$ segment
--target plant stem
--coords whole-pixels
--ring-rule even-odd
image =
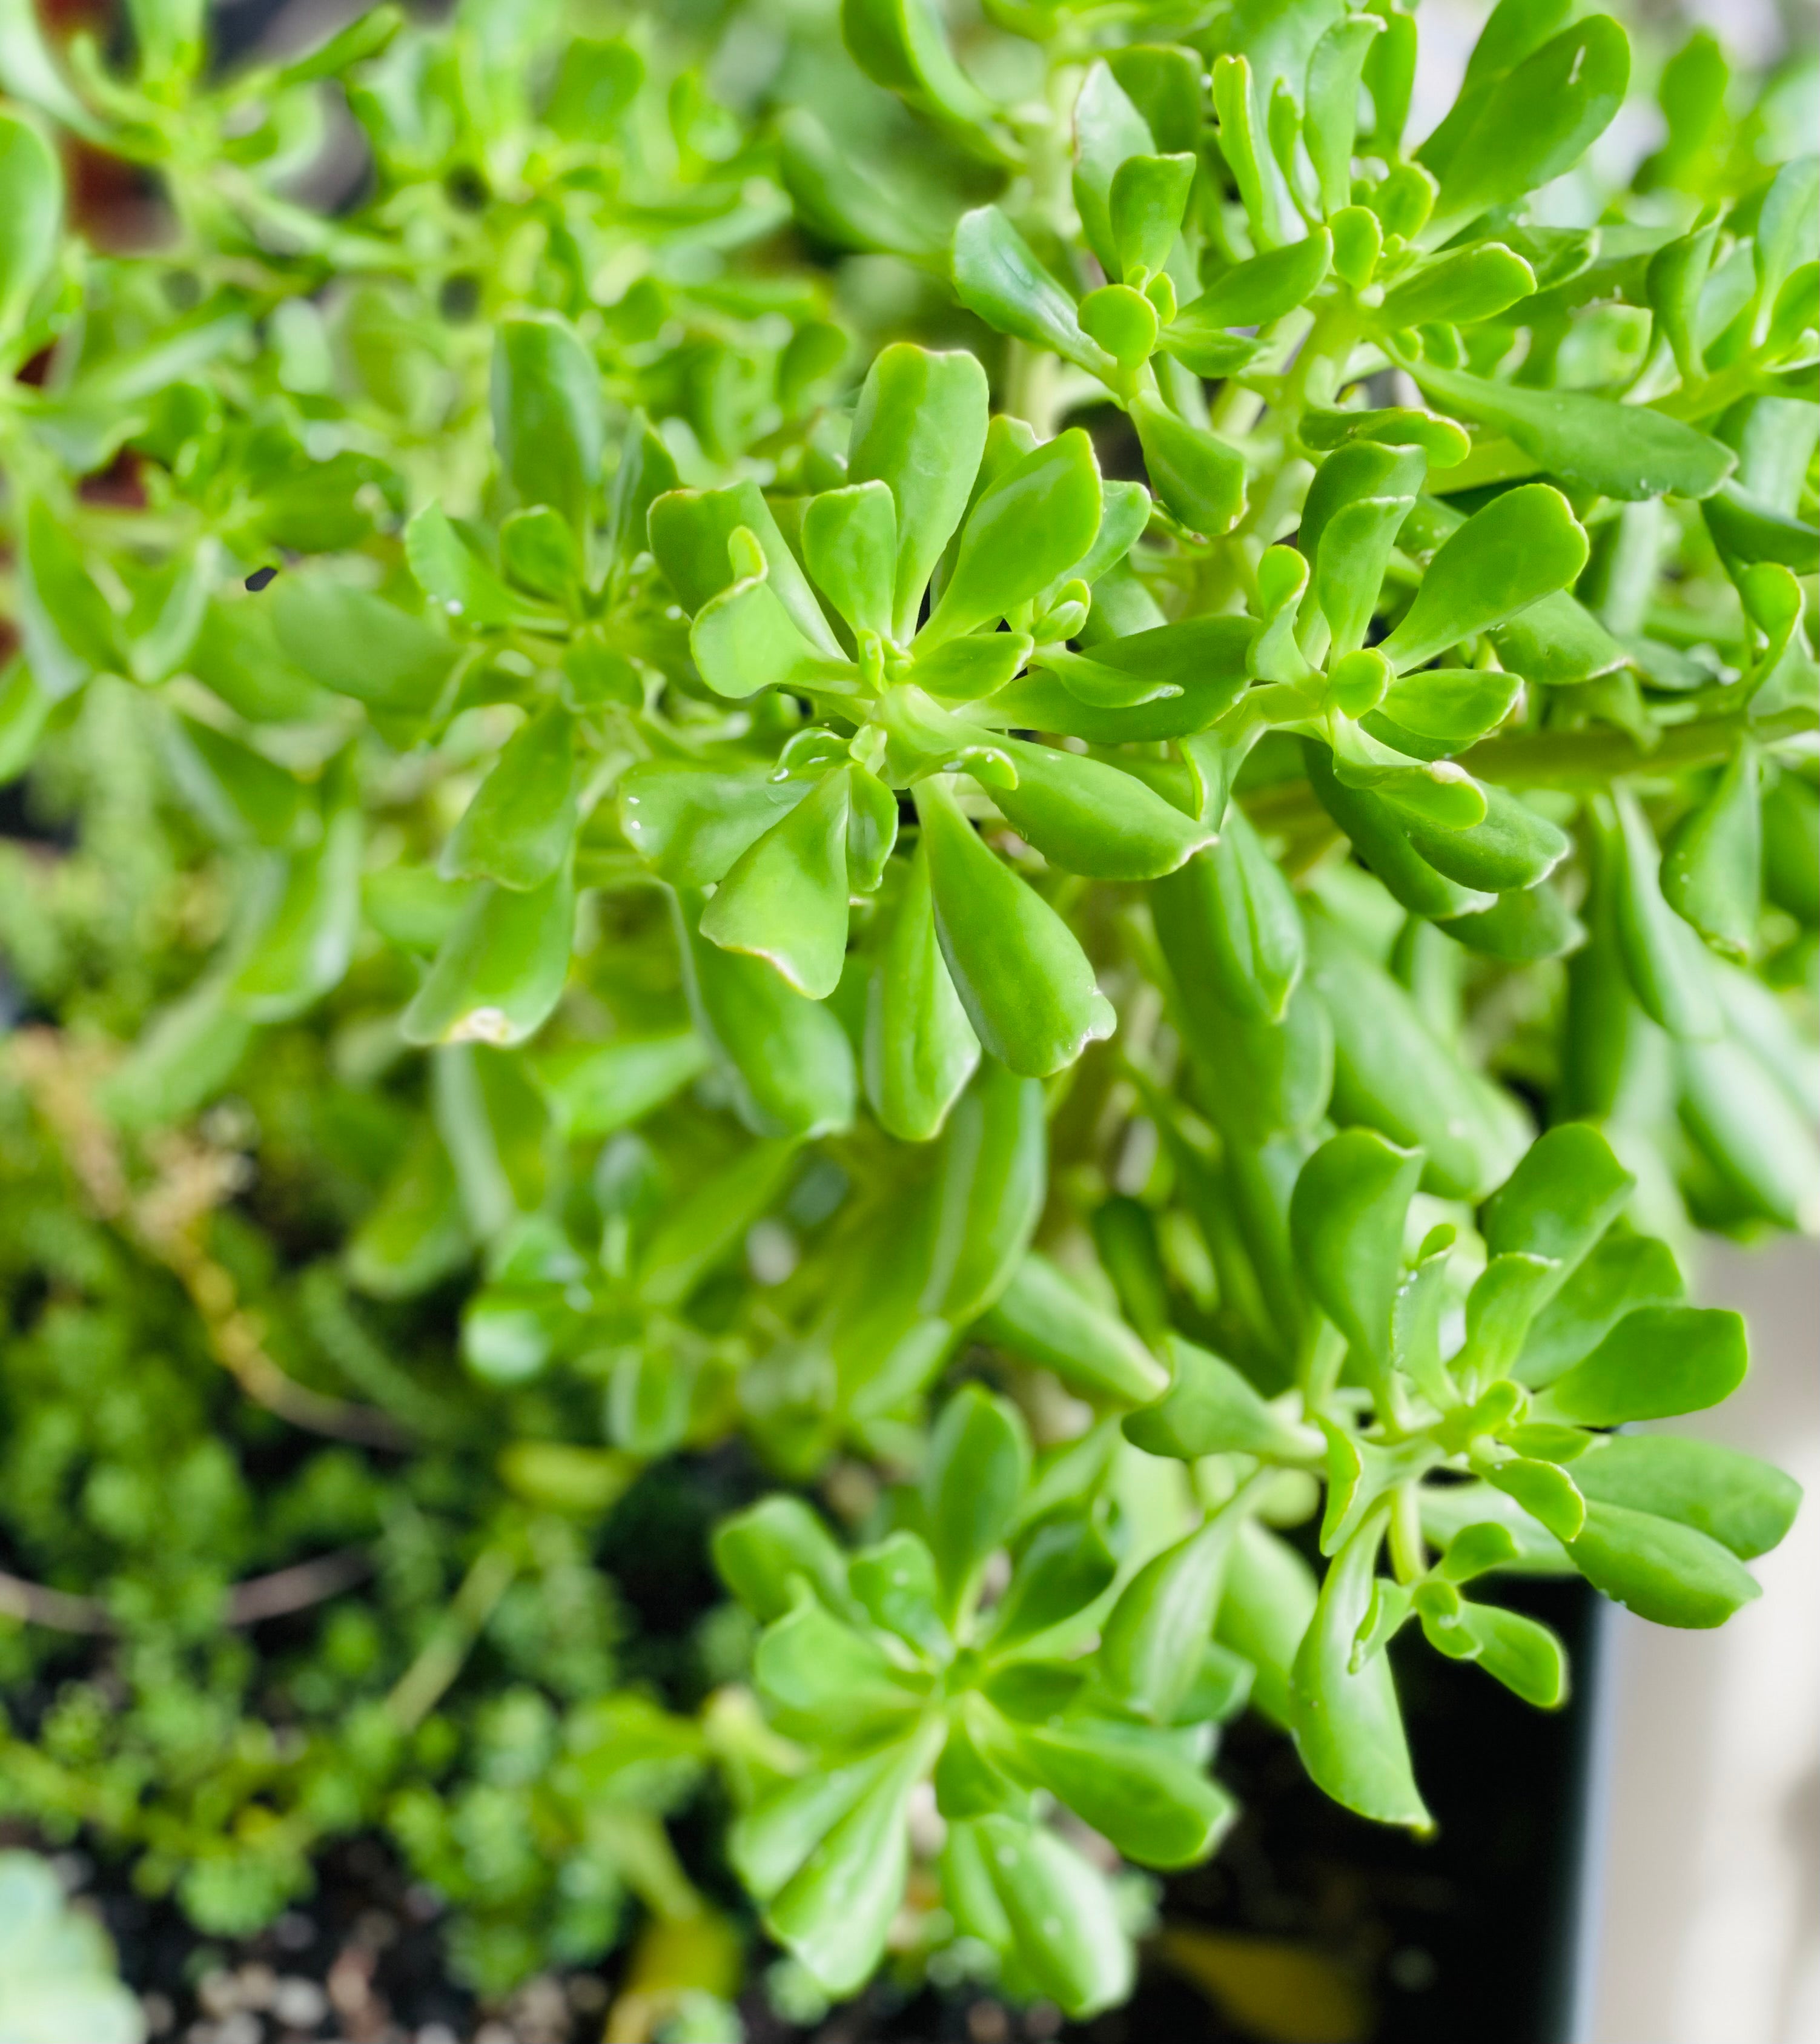
[[[1569,732],[1540,732],[1488,740],[1459,755],[1459,763],[1476,778],[1506,785],[1578,790],[1603,790],[1626,774],[1660,772],[1722,763],[1748,737],[1771,744],[1820,728],[1813,710],[1793,705],[1758,720],[1742,712],[1665,727],[1655,746],[1645,748],[1631,733],[1610,728]]]
[[[1794,705],[1759,719],[1741,712],[1666,727],[1654,747],[1645,747],[1633,734],[1610,728],[1565,732],[1542,731],[1488,740],[1457,755],[1457,763],[1481,781],[1516,787],[1588,793],[1607,790],[1614,781],[1630,774],[1667,774],[1691,767],[1723,763],[1749,739],[1769,745],[1820,729],[1820,720],[1806,707]],[[1307,781],[1296,778],[1248,792],[1240,798],[1247,817],[1261,829],[1296,832],[1326,820],[1325,813]]]
[[[1393,1493],[1388,1531],[1390,1553],[1397,1581],[1406,1585],[1419,1580],[1427,1570],[1426,1550],[1420,1524],[1419,1483],[1407,1482],[1398,1485]]]
[[[236,1583],[228,1592],[223,1619],[228,1626],[246,1626],[307,1608],[340,1593],[371,1573],[372,1559],[364,1549],[349,1547]],[[96,1635],[113,1635],[117,1627],[106,1604],[99,1598],[59,1591],[0,1570],[0,1614],[50,1630]]]
[[[455,1678],[486,1624],[517,1573],[518,1561],[501,1547],[484,1550],[468,1570],[437,1628],[388,1696],[386,1712],[402,1730],[413,1730],[428,1716]]]

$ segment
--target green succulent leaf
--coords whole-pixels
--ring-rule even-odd
[[[1711,1309],[1646,1306],[1636,1308],[1615,1325],[1588,1357],[1552,1382],[1534,1404],[1536,1416],[1585,1425],[1607,1426],[1700,1410],[1722,1401],[1741,1382],[1748,1366],[1745,1328],[1737,1314]]]
[[[525,313],[504,321],[497,332],[491,391],[494,433],[504,467],[524,504],[548,505],[562,514],[578,536],[588,531],[590,503],[602,471],[605,428],[599,371],[574,328],[555,315]]]
[[[937,1135],[979,1061],[980,1045],[950,975],[936,932],[927,854],[919,845],[870,983],[865,1039],[864,1069],[866,1097],[883,1127],[904,1140],[923,1142]]]
[[[1069,1388],[1091,1398],[1144,1405],[1169,1388],[1169,1374],[1127,1327],[1083,1297],[1047,1259],[1033,1251],[1025,1256],[977,1330],[995,1344],[1053,1370]]]
[[[1674,1258],[1666,1244],[1653,1237],[1613,1233],[1593,1249],[1532,1323],[1513,1373],[1527,1385],[1542,1386],[1588,1355],[1621,1320],[1638,1307],[1677,1305],[1684,1296],[1684,1285]]]
[[[1156,793],[1135,776],[1100,761],[1012,739],[1004,747],[1019,770],[1016,788],[993,790],[996,804],[1028,843],[1065,870],[1107,879],[1141,880],[1173,871],[1211,840],[1212,832]]]
[[[1426,392],[1473,419],[1501,431],[1540,467],[1570,487],[1633,501],[1667,494],[1698,499],[1712,496],[1730,473],[1736,459],[1722,444],[1679,420],[1646,405],[1628,405],[1572,390],[1538,390],[1496,382],[1423,359],[1412,363],[1412,372]]]
[[[10,339],[21,325],[34,298],[50,274],[56,259],[63,220],[63,180],[56,156],[38,129],[25,121],[9,114],[0,120],[0,191],[6,194],[5,224],[0,229],[0,335]]]
[[[568,977],[574,917],[575,895],[572,862],[566,859],[547,879],[529,889],[512,889],[488,883],[477,891],[435,958],[428,976],[399,1022],[405,1040],[419,1044],[478,1043],[503,1047],[522,1042],[539,1030],[559,1000]]]
[[[1420,737],[1453,746],[1482,736],[1503,722],[1517,701],[1520,677],[1495,670],[1431,668],[1400,676],[1391,682],[1379,705],[1383,715],[1397,726]]]
[[[964,1324],[989,1308],[1011,1281],[1040,1216],[1048,1162],[1042,1089],[1032,1080],[1018,1078],[1003,1065],[988,1059],[950,1114],[938,1156],[934,1248],[920,1301],[925,1311]]]
[[[1630,74],[1629,47],[1622,30],[1607,16],[1594,16],[1555,35],[1513,64],[1476,102],[1451,142],[1444,165],[1435,165],[1440,184],[1432,232],[1454,226],[1545,184],[1572,167],[1610,124],[1623,98]]]
[[[1119,275],[1120,256],[1110,218],[1110,198],[1115,176],[1127,159],[1146,158],[1156,146],[1150,129],[1104,61],[1092,64],[1082,83],[1073,113],[1074,159],[1072,186],[1085,238],[1109,276]]]
[[[685,987],[696,1027],[732,1086],[741,1116],[754,1133],[765,1137],[810,1136],[847,1126],[853,1118],[857,1090],[855,1060],[847,1033],[827,1009],[795,990],[768,961],[723,951],[700,935],[700,898],[678,893],[673,908]]]
[[[1222,1005],[1235,1014],[1272,1023],[1281,1022],[1303,972],[1307,943],[1295,897],[1253,826],[1236,805],[1228,807],[1216,840],[1190,861],[1165,891],[1182,901],[1182,915],[1203,940],[1196,964]]]
[[[316,844],[285,857],[275,873],[268,913],[228,985],[228,996],[235,1009],[254,1021],[271,1022],[299,1013],[341,982],[351,963],[359,932],[361,863],[365,840],[364,818],[352,805],[336,809],[325,820]]]
[[[505,747],[447,842],[440,865],[446,878],[486,878],[520,891],[541,886],[561,866],[573,845],[577,821],[574,721],[566,709],[553,705],[526,723]]]
[[[1096,1668],[1101,1688],[1120,1708],[1154,1723],[1170,1724],[1196,1678],[1220,1600],[1227,1559],[1240,1515],[1230,1510],[1215,1514],[1201,1527],[1154,1557],[1127,1584],[1104,1623]]]
[[[1566,1701],[1568,1693],[1566,1657],[1559,1639],[1546,1627],[1520,1614],[1455,1597],[1449,1609],[1441,1609],[1439,1598],[1428,1603],[1418,1589],[1415,1604],[1430,1643],[1452,1658],[1473,1661],[1526,1701],[1539,1708],[1556,1708]]]
[[[1716,947],[1734,956],[1747,956],[1757,943],[1761,905],[1762,832],[1757,755],[1748,743],[1734,756],[1706,801],[1685,820],[1664,852],[1659,874],[1663,899]]]
[[[1146,1865],[1169,1869],[1193,1865],[1211,1855],[1238,1814],[1231,1797],[1169,1742],[1153,1735],[1146,1738],[1119,1720],[1083,1719],[1019,1728],[1012,1748],[1019,1771],[1071,1808],[1130,1858]]]
[[[766,1629],[754,1654],[754,1673],[776,1721],[785,1731],[856,1749],[886,1738],[907,1736],[924,1700],[920,1687],[906,1677],[875,1639],[835,1616],[801,1584],[791,1608]]]
[[[1027,1430],[1014,1408],[970,1385],[949,1400],[931,1437],[921,1491],[929,1544],[934,1555],[945,1616],[950,1620],[975,1594],[985,1563],[1009,1531],[1030,1473],[1031,1451]]]
[[[1619,789],[1612,798],[1616,825],[1607,837],[1607,855],[1611,863],[1612,915],[1619,951],[1630,987],[1645,1013],[1675,1037],[1693,1042],[1711,1041],[1722,1034],[1723,1023],[1708,959],[1688,924],[1675,912],[1661,894],[1658,851],[1647,819],[1630,792]]]
[[[1380,651],[1400,673],[1423,665],[1461,641],[1498,624],[1572,582],[1585,564],[1589,548],[1585,535],[1562,494],[1545,485],[1528,485],[1499,496],[1442,542],[1432,559],[1408,613],[1382,643]]]
[[[900,1904],[908,1865],[908,1823],[909,1798],[926,1762],[920,1744],[908,1742],[812,1850],[806,1863],[770,1904],[766,1924],[814,1979],[831,1994],[849,1995],[869,1978],[882,1955],[890,1923]]]
[[[278,648],[310,682],[363,703],[377,713],[410,720],[427,718],[439,705],[454,664],[455,647],[420,620],[368,591],[315,576],[282,578],[271,599]]]
[[[1211,538],[1229,531],[1238,521],[1246,504],[1246,467],[1242,455],[1217,435],[1189,421],[1146,395],[1134,404],[1132,414],[1153,487],[1166,507],[1190,530]]]
[[[978,1855],[995,1896],[1008,1944],[1025,1978],[1072,2017],[1084,2018],[1121,2001],[1128,1994],[1135,1967],[1131,1948],[1118,1923],[1104,1877],[1085,1858],[1053,1833],[1007,1815],[985,1815],[968,1827],[978,1835]]]
[[[1696,1629],[1717,1626],[1761,1593],[1757,1582],[1728,1549],[1695,1527],[1631,1507],[1599,1501],[1588,1504],[1584,1530],[1568,1550],[1576,1567],[1595,1587],[1652,1623]]]
[[[831,682],[845,684],[845,663],[828,661],[801,630],[771,586],[768,564],[762,557],[758,536],[743,527],[735,533],[755,567],[709,597],[696,615],[689,635],[690,648],[702,678],[717,695],[742,701],[767,688],[809,689]]]
[[[843,1556],[820,1518],[799,1499],[778,1493],[722,1523],[712,1536],[714,1566],[734,1594],[763,1623],[781,1619],[795,1608],[797,1583],[805,1583],[835,1610],[844,1609],[846,1570]]]
[[[1572,1275],[1625,1207],[1637,1185],[1636,1177],[1617,1158],[1603,1133],[1589,1124],[1561,1123],[1538,1139],[1510,1178],[1486,1204],[1482,1229],[1490,1256],[1518,1254],[1548,1259],[1557,1266],[1557,1285]]]
[[[1031,1078],[1047,1076],[1073,1062],[1088,1043],[1110,1035],[1116,1018],[1110,1004],[1097,989],[1089,960],[1066,925],[1043,899],[1008,870],[981,841],[946,786],[939,778],[919,783],[916,793],[929,866],[936,928],[943,957],[968,1020],[985,1049],[1015,1072]]]
[[[1482,1197],[1508,1176],[1526,1143],[1528,1131],[1519,1111],[1492,1083],[1464,1066],[1447,1044],[1434,1035],[1406,993],[1323,916],[1311,920],[1311,980],[1333,1027],[1334,1120],[1377,1129],[1391,1141],[1423,1152],[1423,1186],[1449,1197]]]
[[[1074,299],[1042,264],[1004,213],[996,206],[986,206],[963,214],[954,232],[951,274],[960,302],[993,328],[1037,347],[1048,348],[1096,375],[1106,377],[1116,371],[1113,359],[1081,328]]]
[[[900,342],[881,352],[862,386],[855,413],[847,475],[854,486],[881,480],[890,490],[895,506],[897,555],[893,581],[893,636],[907,640],[915,627],[917,606],[937,562],[965,512],[986,438],[988,404],[986,380],[975,358],[964,352],[934,353]]]
[[[851,629],[888,636],[891,629],[893,594],[897,554],[896,507],[889,486],[877,479],[823,494],[812,499],[804,517],[801,537],[810,574]]]
[[[1499,242],[1489,241],[1445,255],[1386,293],[1377,317],[1392,331],[1442,323],[1466,324],[1491,318],[1532,294],[1536,286],[1535,275],[1527,261]]]
[[[1113,175],[1107,194],[1108,224],[1118,270],[1126,282],[1140,285],[1164,271],[1179,232],[1193,181],[1196,159],[1190,152],[1164,155],[1137,154],[1122,159]]]
[[[922,636],[935,645],[997,620],[1061,577],[1092,547],[1103,515],[1100,479],[1091,442],[1084,431],[1075,428],[1034,450],[992,480],[971,506],[960,536],[954,566]]]
[[[1426,1832],[1432,1823],[1415,1782],[1401,1716],[1388,1658],[1380,1654],[1354,1669],[1353,1647],[1371,1598],[1375,1559],[1384,1532],[1382,1514],[1367,1519],[1334,1559],[1293,1666],[1291,1711],[1296,1748],[1311,1777],[1331,1796],[1361,1815]]]
[[[824,775],[810,794],[743,851],[718,886],[700,917],[701,935],[723,948],[768,960],[797,992],[819,1001],[834,992],[846,963],[849,897],[848,844],[854,770],[848,767]]]
[[[1791,1526],[1802,1496],[1799,1485],[1772,1465],[1718,1443],[1659,1434],[1629,1434],[1609,1436],[1576,1465],[1575,1482],[1589,1501],[1645,1512],[1687,1526],[1717,1541],[1742,1560],[1750,1560],[1777,1546]]]
[[[872,78],[950,125],[975,147],[996,154],[993,133],[996,109],[962,70],[950,49],[938,13],[927,0],[842,0],[842,38],[857,63]]]
[[[1323,209],[1330,215],[1345,209],[1351,198],[1351,166],[1357,119],[1361,83],[1374,40],[1384,33],[1386,23],[1369,13],[1347,15],[1332,23],[1315,45],[1308,65],[1303,129],[1306,145],[1318,182]]]
[[[1310,1157],[1297,1178],[1290,1208],[1290,1228],[1296,1254],[1319,1303],[1344,1335],[1361,1366],[1382,1377],[1389,1364],[1391,1312],[1400,1274],[1400,1248],[1408,1204],[1423,1174],[1423,1159],[1419,1152],[1402,1151],[1373,1130],[1357,1128],[1333,1136]]]
[[[1121,1424],[1126,1438],[1148,1454],[1192,1461],[1213,1453],[1238,1453],[1288,1463],[1304,1463],[1321,1455],[1324,1443],[1316,1431],[1289,1416],[1262,1397],[1238,1371],[1223,1358],[1179,1337],[1170,1336],[1165,1346],[1173,1377],[1165,1397],[1126,1417]]]
[[[619,803],[621,824],[628,840],[660,877],[679,886],[701,887],[720,881],[746,850],[810,793],[812,784],[691,762],[648,761],[632,766],[620,781]]]
[[[1439,873],[1469,889],[1497,893],[1531,888],[1553,873],[1568,854],[1571,842],[1565,832],[1505,790],[1490,785],[1483,789],[1486,808],[1481,820],[1457,829],[1438,828],[1415,818],[1405,820],[1404,830],[1412,847]]]

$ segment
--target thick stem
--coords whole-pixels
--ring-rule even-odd
[[[1528,732],[1488,740],[1458,755],[1458,763],[1476,778],[1499,785],[1587,793],[1607,791],[1613,782],[1632,774],[1655,774],[1726,763],[1747,740],[1769,744],[1820,728],[1811,710],[1795,705],[1757,720],[1742,712],[1665,728],[1653,747],[1645,747],[1632,734],[1608,728],[1569,732]],[[1307,782],[1295,778],[1247,793],[1242,802],[1249,820],[1261,828],[1276,831],[1311,829],[1324,823],[1325,814]]]
[[[1407,1585],[1419,1580],[1427,1571],[1427,1554],[1419,1516],[1419,1484],[1407,1482],[1399,1485],[1393,1493],[1388,1542],[1397,1581]]]
[[[1631,773],[1657,773],[1723,763],[1749,738],[1770,744],[1820,728],[1812,710],[1793,705],[1759,720],[1741,712],[1667,727],[1653,747],[1645,747],[1630,733],[1610,728],[1568,732],[1539,732],[1487,740],[1459,755],[1459,763],[1475,777],[1503,785],[1589,791],[1606,790],[1614,780]]]

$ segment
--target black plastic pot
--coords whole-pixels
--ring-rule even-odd
[[[1473,1666],[1445,1661],[1408,1635],[1392,1649],[1418,1777],[1438,1827],[1428,1841],[1365,1823],[1335,1806],[1309,1785],[1285,1738],[1249,1716],[1229,1730],[1217,1772],[1242,1796],[1245,1814],[1215,1860],[1169,1881],[1138,1992],[1127,2008],[1063,2032],[1085,2044],[1573,2044],[1582,2031],[1591,1969],[1581,1927],[1596,1873],[1599,1700],[1602,1662],[1599,1600],[1575,1579],[1500,1585],[1498,1600],[1553,1626],[1568,1646],[1576,1683],[1567,1706],[1552,1714],[1532,1710]]]

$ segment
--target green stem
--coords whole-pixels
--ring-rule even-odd
[[[1619,776],[1720,763],[1730,759],[1747,737],[1769,744],[1820,728],[1812,710],[1793,705],[1757,720],[1742,712],[1665,727],[1654,746],[1646,747],[1630,733],[1611,728],[1566,732],[1541,732],[1488,740],[1460,755],[1458,763],[1477,778],[1504,785],[1578,790],[1603,790]]]
[[[1804,706],[1792,705],[1757,720],[1741,712],[1665,727],[1654,746],[1645,746],[1631,733],[1611,728],[1530,732],[1486,740],[1458,755],[1458,764],[1478,779],[1499,785],[1586,793],[1607,790],[1613,781],[1633,774],[1658,774],[1725,763],[1746,740],[1768,745],[1820,729],[1820,720]],[[1307,782],[1299,778],[1271,784],[1241,797],[1247,818],[1263,829],[1296,831],[1324,820],[1326,816]]]
[[[1715,416],[1739,399],[1754,394],[1764,372],[1754,359],[1723,368],[1689,389],[1681,390],[1656,402],[1653,408],[1668,417],[1691,423]]]
[[[438,1627],[386,1698],[387,1713],[402,1730],[413,1730],[425,1719],[455,1678],[482,1630],[517,1573],[518,1561],[501,1548],[484,1550],[469,1570]]]
[[[1419,1484],[1407,1482],[1397,1485],[1393,1493],[1388,1531],[1390,1554],[1397,1581],[1405,1585],[1415,1581],[1426,1573],[1429,1565],[1419,1517]]]
[[[1315,1316],[1304,1338],[1298,1375],[1304,1389],[1304,1412],[1311,1418],[1322,1412],[1338,1381],[1346,1353],[1346,1337],[1324,1317]]]
[[[1042,440],[1053,437],[1058,359],[1046,350],[1015,339],[1007,344],[1002,411],[1025,421]]]

